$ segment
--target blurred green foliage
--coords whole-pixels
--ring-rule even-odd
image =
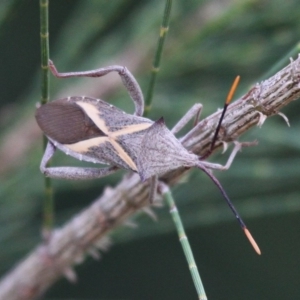
[[[289,129],[280,117],[273,117],[260,129],[253,129],[244,136],[243,140],[259,139],[258,147],[245,149],[237,158],[229,171],[217,175],[260,245],[263,255],[258,258],[242,235],[238,226],[215,186],[199,171],[192,171],[185,182],[175,188],[174,194],[184,222],[209,299],[281,299],[287,296],[292,299],[298,299],[300,232],[297,225],[300,219],[300,169],[299,114],[300,104],[296,101],[283,110],[292,124]],[[169,30],[150,117],[156,119],[163,115],[170,128],[197,101],[204,105],[203,117],[221,107],[232,80],[239,73],[243,80],[237,92],[241,95],[292,50],[299,43],[300,11],[298,0],[281,1],[277,0],[212,1],[178,0],[174,2]],[[8,270],[40,241],[41,216],[43,199],[43,178],[39,171],[39,165],[42,155],[42,138],[34,119],[35,106],[40,98],[39,10],[37,1],[17,0],[0,2],[0,55],[1,61],[0,120],[0,266],[2,275]],[[130,0],[100,1],[50,1],[50,55],[59,71],[87,70],[113,64],[127,65],[146,91],[165,1],[153,0],[136,1]],[[157,209],[158,220],[156,224],[144,215],[136,215],[137,229],[121,228],[112,234],[114,245],[99,264],[91,260],[78,268],[79,283],[74,286],[65,281],[59,282],[47,295],[45,299],[195,299],[196,294],[167,209]],[[117,75],[110,75],[102,79],[71,79],[59,80],[51,77],[51,99],[61,96],[76,95],[88,95],[102,98],[128,111],[132,111],[133,106]],[[100,193],[105,185],[113,186],[124,172],[99,180],[76,182],[54,180],[56,204],[56,225],[61,225],[87,205]],[[83,165],[60,153],[56,155],[53,165]],[[213,159],[221,162],[226,159],[226,155],[215,155]]]

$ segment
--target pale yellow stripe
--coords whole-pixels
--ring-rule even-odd
[[[153,124],[149,123],[139,123],[141,124],[136,124],[125,126],[120,130],[113,132],[111,132],[110,131],[109,136],[113,137],[117,137],[121,135],[129,134],[137,132],[144,130],[148,128]]]
[[[131,158],[124,150],[115,140],[111,139],[109,139],[111,143],[111,144],[115,149],[117,152],[119,156],[132,170],[137,171],[137,167],[136,165]]]
[[[99,110],[92,104],[85,102],[84,102],[79,101],[75,103],[84,109],[85,112],[96,125],[96,126],[106,134],[110,133],[109,132],[109,128],[107,128],[104,121],[100,118],[99,114]]]
[[[82,141],[72,144],[65,144],[64,146],[71,150],[75,152],[84,154],[85,153],[89,151],[91,147],[96,147],[105,142],[109,142],[113,146],[117,153],[120,159],[122,159],[132,170],[137,171],[137,167],[136,165],[131,158],[124,150],[113,138],[107,137],[96,137],[98,138],[93,138],[88,140]]]
[[[110,140],[109,139],[108,137],[97,137],[95,138],[94,138],[82,141],[72,144],[67,144],[63,145],[65,146],[71,150],[78,153],[85,153],[92,147],[98,146],[99,145]]]
[[[111,132],[99,115],[99,110],[92,104],[86,102],[78,101],[77,104],[78,105],[83,108],[83,109],[88,116],[95,124],[98,128],[104,132],[108,136],[94,138],[78,142],[73,144],[68,144],[64,146],[75,152],[80,153],[84,153],[88,152],[91,147],[97,146],[105,142],[109,141],[116,151],[118,155],[132,170],[137,171],[137,166],[128,154],[124,150],[115,140],[116,137],[126,134],[134,133],[148,128],[153,124],[149,123],[144,123],[129,125],[125,127],[118,131]]]

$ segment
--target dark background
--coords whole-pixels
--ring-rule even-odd
[[[183,219],[201,276],[209,299],[295,299],[299,297],[300,203],[299,168],[300,164],[299,121],[300,102],[296,101],[283,110],[292,124],[290,129],[279,116],[268,119],[261,129],[253,128],[241,140],[259,139],[259,146],[243,150],[229,171],[215,174],[220,180],[261,247],[262,257],[257,256],[244,237],[216,187],[199,170],[190,172],[184,183],[174,188],[174,196]],[[242,95],[282,59],[287,65],[290,51],[295,49],[299,41],[300,9],[298,1],[183,1],[175,0],[173,6],[170,27],[150,118],[157,119],[163,115],[170,128],[196,102],[204,103],[203,117],[221,107],[234,77],[238,74],[243,78],[236,94]],[[43,196],[43,178],[39,171],[39,165],[42,154],[42,138],[34,119],[35,106],[40,97],[39,1],[3,1],[0,5],[0,80],[0,270],[2,275],[40,242],[40,236]],[[74,286],[62,278],[46,295],[44,299],[196,299],[196,295],[184,256],[167,209],[157,209],[158,223],[141,214],[135,217],[138,228],[121,227],[111,235],[113,245],[100,262],[89,259],[76,268],[80,281]],[[136,77],[145,93],[148,83],[150,69],[164,7],[164,1],[85,1],[54,1],[50,2],[50,55],[60,71],[85,70],[113,64],[126,65]],[[113,186],[124,173],[99,180],[76,182],[54,180],[57,218],[57,226],[64,224],[68,219],[92,202],[107,184]],[[110,75],[102,79],[59,80],[51,77],[51,99],[71,95],[86,95],[100,97],[130,112],[133,107],[117,75]],[[57,154],[53,164],[83,165],[62,154]],[[212,160],[222,162],[226,160],[228,154],[215,155]]]

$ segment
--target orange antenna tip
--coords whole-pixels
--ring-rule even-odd
[[[229,92],[225,102],[226,105],[228,105],[231,101],[236,90],[240,80],[240,76],[237,76],[234,81]]]
[[[240,79],[240,76],[237,76],[234,81],[229,92],[225,102],[223,110],[220,118],[211,144],[210,151],[207,155],[207,156],[205,155],[203,156],[206,157],[212,153],[212,151],[217,140],[219,131],[220,131],[221,125],[225,115],[225,113],[230,102],[231,101],[236,90]]]
[[[261,253],[260,249],[257,244],[253,237],[252,236],[250,232],[247,228],[244,228],[244,232],[248,239],[251,244],[258,255],[261,255]]]

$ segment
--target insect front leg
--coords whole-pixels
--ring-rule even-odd
[[[49,67],[51,71],[54,76],[59,78],[82,77],[101,77],[111,72],[116,72],[120,75],[121,79],[135,105],[135,115],[142,116],[144,111],[144,100],[142,92],[140,87],[138,83],[134,77],[131,73],[126,67],[117,65],[110,66],[93,70],[78,72],[72,72],[62,73],[58,72],[55,66],[51,60],[49,60]]]
[[[157,193],[158,181],[158,176],[156,175],[154,176],[153,176],[148,180],[150,181],[149,188],[149,203],[151,204],[153,203]]]
[[[41,162],[40,169],[43,174],[48,177],[54,178],[74,180],[94,179],[104,177],[113,173],[117,171],[119,167],[112,166],[114,167],[98,168],[91,168],[69,167],[48,167],[46,166],[48,162],[56,151],[56,147],[49,141],[46,148],[44,155]]]
[[[195,117],[194,127],[197,123],[198,123],[203,106],[199,103],[197,103],[193,105],[186,113],[177,123],[172,129],[171,131],[174,135],[175,134],[181,130],[191,119]]]

